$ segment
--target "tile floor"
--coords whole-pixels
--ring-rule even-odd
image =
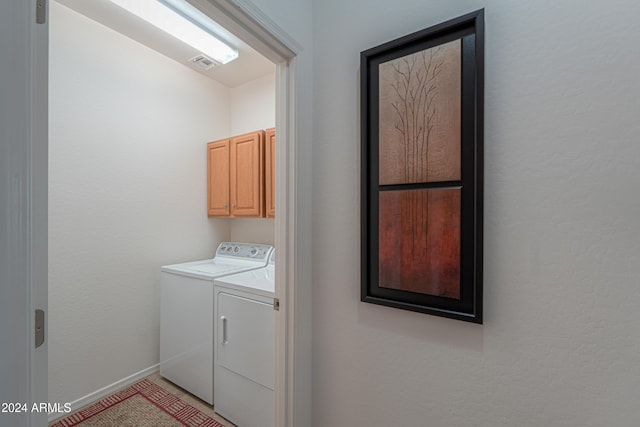
[[[188,392],[163,378],[160,376],[159,371],[145,378],[157,384],[169,392],[180,398],[180,399],[206,414],[226,427],[236,427],[236,425],[215,413],[212,406],[192,395]]]

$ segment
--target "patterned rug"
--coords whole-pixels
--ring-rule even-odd
[[[51,427],[70,427],[74,426],[87,427],[104,427],[108,426],[119,427],[180,427],[184,426],[195,427],[223,427],[221,424],[151,381],[145,379],[131,386],[119,391],[52,424]]]

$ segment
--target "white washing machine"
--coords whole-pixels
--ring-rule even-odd
[[[214,403],[213,377],[214,301],[214,279],[228,275],[260,268],[267,265],[273,246],[244,243],[220,243],[213,259],[165,266],[161,267],[160,346],[160,375],[210,404]]]
[[[265,427],[274,426],[275,335],[274,286],[275,263],[275,249],[270,256],[268,267],[216,279],[214,283],[214,300],[216,316],[214,358],[215,362],[215,373],[214,387],[216,398],[214,410],[240,427]]]

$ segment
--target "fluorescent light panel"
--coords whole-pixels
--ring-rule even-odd
[[[185,43],[193,47],[221,64],[225,64],[237,58],[239,52],[216,37],[213,29],[215,25],[208,17],[184,0],[109,0],[113,3],[128,11]]]

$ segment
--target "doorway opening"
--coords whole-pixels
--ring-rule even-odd
[[[276,295],[280,300],[280,311],[276,319],[276,421],[278,425],[286,425],[286,420],[291,411],[291,367],[287,361],[293,342],[290,307],[286,299],[293,284],[291,280],[296,260],[296,254],[291,245],[294,230],[295,194],[288,191],[293,180],[294,171],[290,153],[294,143],[292,136],[295,135],[294,84],[296,43],[285,43],[267,29],[259,25],[249,12],[230,8],[231,2],[219,1],[195,0],[191,2],[249,44],[275,64],[276,114],[276,127],[278,131],[278,142],[276,150],[276,198],[277,214],[274,224],[273,241],[278,250],[278,264],[276,268]],[[81,166],[88,177],[101,170],[100,165],[107,158],[119,157],[119,153],[113,151],[120,136],[112,113],[125,107],[117,104],[104,111],[94,111],[95,115],[103,117],[102,125],[92,131],[112,137],[98,142],[98,138],[86,138],[84,144],[79,140],[76,153],[80,156],[89,146],[92,153]],[[112,195],[136,198],[128,191],[133,183],[127,181],[123,175],[115,173],[110,183],[102,179],[100,188],[94,188],[93,200],[101,202],[87,208],[88,212],[103,213],[108,210],[108,221],[113,221],[112,225],[130,217],[135,204],[114,205]],[[86,270],[92,268],[91,258],[97,259],[106,255],[110,258],[100,267],[110,271],[109,277],[118,280],[118,266],[132,262],[124,256],[119,256],[117,250],[106,251],[106,241],[100,240],[104,253],[100,249],[100,244],[95,246],[95,252],[80,262]],[[73,238],[84,239],[99,238],[98,231],[108,226],[107,220],[95,221],[83,210],[84,214],[74,218],[74,209],[65,210],[65,215],[72,215],[67,220],[77,224],[88,223],[86,227],[78,226],[77,230],[85,234],[75,236],[68,234],[57,238],[69,240]],[[157,172],[157,164],[142,161],[154,147],[136,148],[145,151],[119,160],[123,166],[147,176]],[[96,280],[86,276],[77,278],[76,300],[63,302],[72,305],[90,301],[95,298],[104,300],[105,294],[86,292],[90,288],[82,286],[82,279]],[[120,119],[138,122],[145,121],[151,134],[154,127],[148,108],[140,108],[132,114]],[[91,134],[90,129],[81,129],[89,123],[67,116],[67,136],[83,130],[85,135]],[[89,110],[96,107],[95,99],[86,97],[81,107]],[[122,295],[121,305],[125,306],[134,299],[135,289],[130,289],[131,295]],[[153,79],[157,77],[158,70],[149,69],[139,78]],[[71,73],[78,72],[77,78],[82,78],[82,63],[65,71]],[[105,345],[100,351],[105,355],[122,350]],[[153,191],[156,197],[162,198],[162,189],[145,187],[140,190]],[[129,241],[137,252],[160,250],[134,246],[140,242]],[[162,166],[165,172],[175,171],[175,165],[168,161]],[[103,283],[100,289],[104,292],[115,289],[115,284]],[[66,182],[61,182],[59,191],[74,191]],[[149,337],[134,334],[129,338],[145,342]],[[156,99],[157,94],[141,91],[138,95]],[[171,199],[156,209],[172,209]],[[148,318],[134,317],[126,321],[149,322]],[[176,97],[186,96],[179,87],[174,87]],[[89,318],[97,314],[87,309],[84,314]],[[108,317],[91,320],[101,323],[108,322]],[[133,85],[128,89],[133,93],[142,88]],[[141,280],[148,279],[143,272],[138,270]],[[72,78],[67,91],[74,91]],[[127,59],[122,50],[119,54],[125,63]],[[169,122],[174,118],[167,115],[162,119]],[[168,230],[168,232],[190,232],[183,230]],[[151,208],[148,214],[151,218],[155,212]],[[94,86],[105,82],[93,81]],[[103,333],[108,334],[109,328],[104,328]],[[127,241],[126,236],[121,236],[123,241]],[[54,98],[49,108],[54,106]],[[195,94],[190,102],[197,98]],[[225,232],[212,230],[221,234]],[[150,301],[151,305],[158,303]]]

